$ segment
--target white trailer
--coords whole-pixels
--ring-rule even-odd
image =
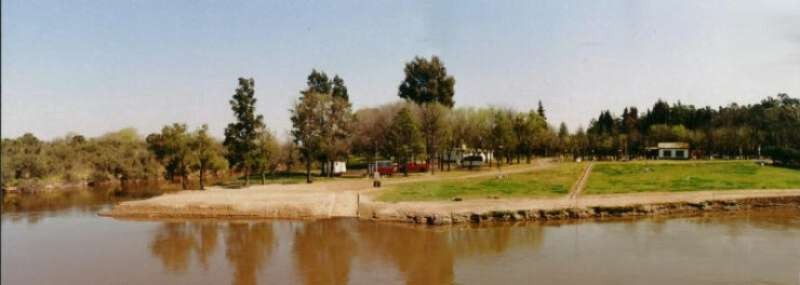
[[[346,168],[346,162],[342,161],[334,161],[331,166],[331,162],[325,162],[323,166],[325,170],[328,170],[326,172],[330,171],[334,175],[341,175],[345,173],[346,173],[347,169]]]

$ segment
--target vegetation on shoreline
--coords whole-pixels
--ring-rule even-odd
[[[761,166],[751,161],[736,161],[734,162],[692,162],[670,163],[600,163],[594,166],[583,194],[603,194],[641,192],[660,192],[745,189],[800,189],[800,170],[770,166]]]
[[[655,145],[659,142],[689,142],[693,157],[702,158],[710,157],[753,158],[764,155],[784,164],[800,164],[800,99],[790,97],[786,94],[778,94],[778,97],[767,97],[757,104],[740,105],[735,103],[717,108],[688,105],[678,102],[671,105],[661,100],[657,101],[652,108],[640,114],[636,107],[626,107],[619,118],[607,110],[602,112],[599,117],[591,122],[585,138],[575,137],[586,148],[578,147],[575,153],[582,155],[589,153],[600,156],[611,157],[634,157],[646,155],[646,147]]]
[[[469,199],[495,198],[530,197],[556,197],[568,194],[572,186],[579,177],[587,165],[579,163],[561,163],[550,169],[511,174],[499,178],[494,176],[478,178],[444,180],[414,183],[406,183],[391,187],[378,196],[378,200],[387,202],[410,201],[432,201],[439,200],[448,201],[456,198]]]

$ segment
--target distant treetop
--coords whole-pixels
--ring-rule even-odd
[[[455,80],[453,77],[448,75],[443,63],[437,56],[432,56],[430,60],[416,56],[411,62],[406,63],[404,71],[405,77],[399,87],[398,97],[420,104],[432,102],[437,102],[452,109],[454,101],[453,101]]]

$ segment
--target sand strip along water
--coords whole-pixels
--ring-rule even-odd
[[[715,211],[730,211],[764,207],[800,207],[800,189],[784,190],[739,190],[599,195],[583,195],[572,199],[568,197],[544,199],[490,199],[480,200],[421,202],[404,202],[392,203],[373,201],[372,195],[378,191],[337,191],[321,189],[301,190],[303,185],[291,186],[283,185],[283,187],[268,187],[264,189],[215,189],[207,191],[184,191],[139,201],[124,202],[101,215],[105,216],[135,218],[315,218],[354,217],[367,220],[388,221],[433,224],[437,225],[454,223],[517,220],[545,220],[681,214]]]

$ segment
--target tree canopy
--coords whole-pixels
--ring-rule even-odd
[[[258,134],[264,131],[265,127],[263,120],[263,116],[255,113],[256,100],[255,95],[255,84],[253,79],[238,78],[239,86],[229,103],[236,119],[235,122],[228,124],[225,130],[225,136],[224,145],[228,151],[227,158],[231,166],[243,170],[246,178],[246,184],[249,184],[249,175],[255,166],[258,154],[257,145]]]
[[[455,83],[455,79],[448,74],[443,62],[436,56],[432,56],[430,60],[416,56],[411,62],[406,63],[404,71],[405,77],[399,87],[398,97],[420,104],[437,102],[449,108],[454,107],[454,102],[453,97],[455,93],[454,87]]]

